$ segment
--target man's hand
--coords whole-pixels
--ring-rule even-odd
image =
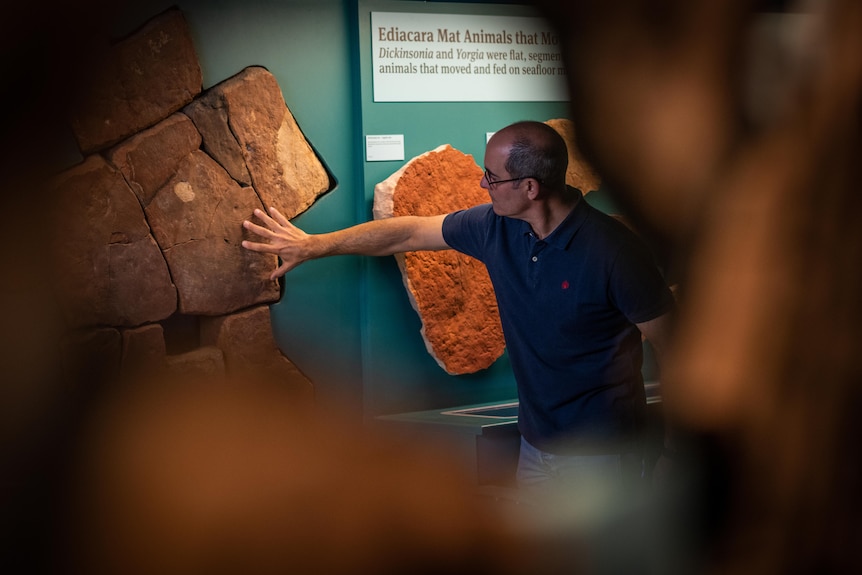
[[[242,242],[242,247],[255,252],[275,254],[280,257],[282,263],[270,276],[270,280],[275,280],[308,259],[303,253],[303,242],[308,239],[309,235],[293,225],[276,209],[270,208],[271,217],[259,209],[254,209],[254,216],[260,220],[264,225],[258,225],[246,219],[243,223],[244,228],[261,237],[268,239],[268,243],[251,242],[246,240]]]

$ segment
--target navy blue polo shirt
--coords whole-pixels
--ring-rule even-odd
[[[495,290],[508,352],[519,391],[519,430],[526,440],[537,448],[554,453],[611,452],[627,448],[642,430],[646,405],[641,371],[643,355],[641,335],[635,324],[653,319],[672,309],[673,298],[651,254],[635,234],[618,221],[591,206],[582,198],[563,222],[544,240],[537,239],[526,221],[497,216],[489,203],[448,215],[443,222],[443,236],[448,245],[485,263]]]

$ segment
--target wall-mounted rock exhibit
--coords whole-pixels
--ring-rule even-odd
[[[452,374],[472,373],[488,367],[501,356],[505,348],[496,301],[489,277],[484,265],[472,258],[453,250],[434,252],[410,252],[396,256],[411,303],[420,316],[422,324],[421,332],[429,353],[446,372]],[[442,214],[487,202],[488,194],[480,185],[482,171],[472,157],[446,144],[410,160],[400,169],[375,187],[373,212],[375,219],[405,215],[425,216]]]
[[[435,252],[409,252],[396,257],[409,300],[421,319],[421,333],[427,349],[440,366],[450,374],[472,373],[488,367],[502,355],[505,347],[494,291],[484,265],[472,258],[451,250]],[[375,188],[373,213],[375,219],[404,215],[439,215],[489,202],[490,198],[480,184],[484,173],[472,157],[445,144],[413,158]],[[567,184],[578,188],[585,194],[600,188],[600,178],[582,156],[577,146],[573,122],[566,119],[554,119],[546,121],[566,140],[569,154]]]
[[[56,177],[53,184],[56,199],[52,222],[56,296],[69,330],[66,346],[80,358],[95,354],[109,371],[168,369],[176,373],[231,374],[259,371],[295,387],[301,397],[310,397],[312,385],[276,347],[271,331],[268,304],[279,300],[279,285],[268,277],[277,265],[277,257],[241,249],[246,233],[241,224],[257,208],[277,206],[291,218],[303,211],[332,186],[329,174],[315,154],[286,105],[275,77],[262,67],[251,66],[203,92],[201,70],[183,13],[173,8],[152,19],[132,35],[113,45],[81,85],[87,88],[75,96],[70,123],[84,160]]]

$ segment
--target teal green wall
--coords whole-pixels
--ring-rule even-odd
[[[371,10],[488,13],[511,15],[534,14],[529,7],[513,5],[362,0],[182,0],[176,3],[151,0],[126,9],[118,23],[117,34],[127,33],[169,6],[176,5],[184,12],[192,31],[207,89],[252,65],[263,65],[275,75],[290,109],[304,133],[336,179],[338,185],[293,222],[309,233],[323,232],[370,220],[374,185],[398,169],[404,162],[364,162],[364,135],[404,133],[406,160],[446,142],[483,163],[484,135],[518,119],[545,119],[566,116],[566,103],[471,102],[467,103],[373,103],[370,82],[370,14]],[[282,300],[271,307],[275,337],[283,352],[314,382],[321,405],[344,404],[358,417],[512,398],[516,392],[506,356],[483,372],[461,376],[448,376],[427,353],[420,332],[420,320],[410,305],[394,259],[340,256],[306,263],[285,276]]]
[[[419,332],[421,324],[406,295],[394,258],[367,259],[364,268],[363,376],[366,412],[371,415],[514,398],[517,394],[506,355],[488,369],[474,374],[455,376],[447,375],[427,352]],[[479,165],[483,165],[485,134],[522,119],[544,120],[566,116],[567,104],[559,102],[475,102],[377,103],[373,101],[371,75],[371,36],[370,15],[371,11],[529,15],[536,15],[530,7],[513,5],[466,4],[380,0],[358,0],[359,60],[361,75],[361,102],[362,134],[404,134],[405,160],[446,143],[473,156]],[[370,219],[374,186],[400,168],[403,162],[365,162],[361,195],[365,217]],[[364,154],[359,146],[356,153]]]

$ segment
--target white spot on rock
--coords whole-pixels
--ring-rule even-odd
[[[174,185],[174,192],[177,197],[182,201],[186,203],[193,201],[195,197],[195,194],[191,184],[188,182],[182,181]]]

